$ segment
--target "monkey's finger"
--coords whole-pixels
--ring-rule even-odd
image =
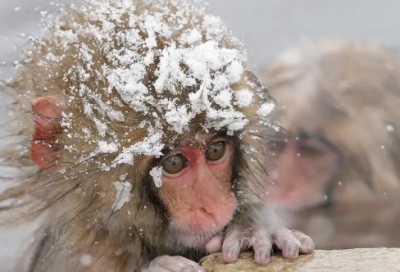
[[[272,241],[270,233],[268,232],[263,231],[259,230],[255,230],[253,233],[252,238],[252,242],[251,242],[255,255],[255,262],[259,264],[265,265],[269,263],[270,263],[270,258],[272,247]]]
[[[281,249],[283,257],[290,259],[294,259],[298,258],[300,249],[300,243],[299,241],[291,231],[285,228],[280,228],[274,232],[272,236],[273,238],[273,243],[280,249]]]
[[[212,253],[221,251],[222,249],[222,245],[224,237],[222,235],[218,235],[212,238],[206,243],[205,248],[206,249],[208,253]]]
[[[156,272],[160,271],[164,272],[164,270],[170,272],[205,272],[205,270],[199,266],[196,262],[192,261],[181,256],[172,256],[164,255],[156,258],[152,261],[147,271],[150,272]]]
[[[295,230],[292,231],[292,232],[295,237],[297,238],[300,243],[300,253],[308,254],[312,253],[315,249],[315,245],[312,239],[307,235],[299,231]]]
[[[234,231],[227,232],[224,239],[222,247],[222,251],[223,259],[225,263],[230,263],[235,262],[238,258],[239,254],[241,250],[242,242],[241,244],[242,237],[241,233],[236,230],[232,230]]]

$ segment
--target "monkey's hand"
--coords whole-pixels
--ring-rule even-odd
[[[273,247],[274,246],[281,250],[283,257],[290,259],[297,259],[300,253],[308,254],[314,251],[314,243],[310,237],[298,231],[291,231],[285,228],[279,228],[275,230],[272,230],[260,227],[252,227],[242,231],[235,229],[231,229],[227,232],[223,241],[222,248],[223,258],[225,262],[230,263],[237,260],[241,250],[245,250],[251,248],[254,250],[256,263],[261,264],[268,264],[270,261],[270,257]]]
[[[247,250],[251,248],[254,250],[256,263],[265,265],[269,263],[271,253],[274,247],[280,249],[284,258],[292,259],[296,259],[300,253],[309,254],[313,252],[315,247],[313,241],[310,237],[299,231],[294,231],[281,227],[273,228],[267,227],[262,224],[257,224],[249,218],[242,218],[229,225],[224,236],[217,236],[213,238],[206,244],[206,248],[209,253],[213,252],[222,251],[223,259],[226,263],[231,263],[237,260],[241,250]]]
[[[264,265],[270,263],[270,257],[273,247],[274,246],[281,250],[283,257],[290,259],[296,259],[299,255],[299,253],[308,254],[312,253],[314,250],[314,243],[310,237],[299,231],[292,231],[285,228],[279,228],[275,230],[268,229],[261,227],[251,227],[244,230],[236,226],[232,226],[226,231],[225,237],[219,236],[213,238],[208,244],[208,251],[213,252],[218,251],[222,248],[223,260],[227,263],[231,263],[237,261],[240,251],[253,248],[255,255],[255,259],[256,263]],[[218,244],[220,245],[218,250]]]
[[[199,264],[195,262],[181,256],[173,256],[163,255],[158,257],[157,257],[151,261],[147,267],[141,270],[141,272],[207,272],[203,268],[199,266]]]

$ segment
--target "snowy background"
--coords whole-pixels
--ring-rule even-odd
[[[386,44],[397,47],[400,45],[400,0],[254,0],[208,0],[212,12],[220,16],[226,21],[236,36],[242,39],[247,46],[251,68],[260,76],[264,65],[282,51],[304,39],[310,39],[327,36],[353,37],[374,39]],[[38,23],[40,16],[39,12],[34,9],[40,6],[40,10],[51,9],[50,0],[0,0],[0,62],[9,62],[15,60],[18,56],[18,48],[27,41],[19,37],[21,33],[36,35],[40,34]],[[13,260],[21,254],[21,246],[30,240],[30,231],[26,227],[18,229],[0,229],[0,272],[7,272],[12,271]],[[12,76],[12,70],[3,65],[0,69],[0,78],[6,78]],[[3,125],[6,120],[0,109],[0,138],[4,132]],[[0,108],[10,102],[10,98],[0,94]],[[71,0],[56,0],[54,2],[71,3]],[[0,148],[5,145],[5,140],[0,141]],[[4,184],[0,184],[0,190],[4,189]]]

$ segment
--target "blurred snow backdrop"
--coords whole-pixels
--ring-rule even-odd
[[[210,10],[224,19],[237,37],[241,38],[247,46],[251,68],[260,76],[262,67],[277,54],[304,39],[311,39],[326,36],[355,37],[374,39],[397,48],[400,44],[400,37],[398,30],[400,23],[400,0],[394,0],[256,0],[208,0]],[[27,41],[21,37],[21,33],[36,35],[41,34],[38,25],[40,17],[39,10],[53,10],[49,0],[0,0],[0,62],[12,62],[18,58],[18,49]],[[0,229],[0,272],[10,272],[16,259],[23,253],[22,249],[31,241],[31,230],[26,227],[15,229]],[[0,68],[0,79],[9,78],[12,74],[13,70],[3,65]],[[7,120],[3,110],[0,110],[0,140],[4,135],[4,124]],[[12,100],[11,97],[0,94],[0,109]],[[73,0],[55,0],[56,3],[71,3]],[[6,187],[5,182],[0,182],[0,191]],[[3,139],[0,143],[1,149],[7,142]],[[0,168],[0,175],[6,170]]]

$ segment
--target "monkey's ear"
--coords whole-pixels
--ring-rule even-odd
[[[39,97],[33,102],[32,107],[34,126],[34,130],[33,137],[30,149],[30,155],[32,159],[41,169],[52,170],[56,169],[55,165],[58,158],[58,149],[55,143],[55,135],[61,132],[60,125],[62,114],[62,109],[53,98],[47,97]]]

